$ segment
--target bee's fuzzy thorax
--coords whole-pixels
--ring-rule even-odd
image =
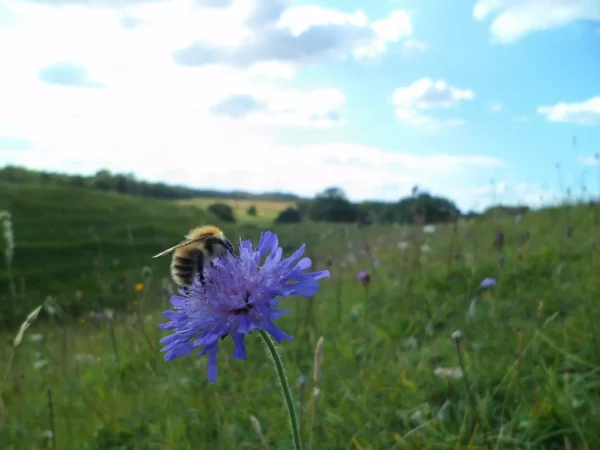
[[[217,227],[213,225],[207,225],[194,228],[187,233],[186,238],[190,242],[174,249],[171,265],[171,275],[174,281],[180,286],[188,286],[192,284],[195,277],[199,277],[201,284],[204,276],[203,271],[204,265],[228,251],[233,251],[231,244],[227,241],[223,232]]]
[[[213,225],[205,225],[207,226],[202,226],[194,228],[188,232],[187,236],[186,234],[187,239],[194,239],[199,237],[203,235],[212,235],[218,238],[223,239],[224,233],[217,227]]]

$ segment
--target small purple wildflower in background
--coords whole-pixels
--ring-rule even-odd
[[[357,273],[357,279],[362,282],[366,284],[368,284],[370,281],[370,277],[367,271],[366,270],[362,270]]]
[[[496,285],[497,282],[496,279],[490,277],[486,277],[481,281],[479,285],[479,289],[487,289],[492,287]]]
[[[247,359],[244,337],[254,330],[268,332],[279,344],[283,339],[294,340],[291,336],[279,329],[272,321],[290,311],[275,309],[280,301],[274,298],[295,295],[312,298],[320,287],[316,280],[330,276],[329,271],[303,272],[311,266],[310,258],[301,258],[304,252],[304,245],[288,258],[282,260],[282,250],[279,246],[277,234],[266,232],[261,235],[257,248],[253,249],[251,241],[241,241],[239,248],[239,260],[228,254],[205,266],[205,283],[203,287],[197,280],[190,288],[188,296],[175,295],[170,298],[174,309],[162,313],[170,322],[158,325],[162,329],[175,331],[162,339],[167,361],[189,354],[197,349],[200,356],[209,353],[207,376],[211,382],[216,383],[218,371],[217,354],[219,340],[231,335],[234,343],[233,358]],[[261,267],[261,260],[267,256]]]

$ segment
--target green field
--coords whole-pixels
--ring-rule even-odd
[[[600,356],[597,300],[600,293],[600,208],[577,206],[527,213],[519,224],[513,219],[478,219],[424,233],[421,227],[376,226],[363,228],[306,223],[273,227],[287,256],[304,241],[317,269],[331,259],[332,279],[321,280],[321,290],[313,300],[287,299],[281,306],[292,311],[278,320],[279,327],[296,338],[279,346],[299,410],[305,448],[322,449],[600,449]],[[4,449],[51,448],[50,435],[55,434],[57,449],[291,449],[291,441],[274,372],[258,338],[247,339],[248,361],[231,360],[232,342],[224,339],[219,354],[219,381],[215,386],[206,380],[206,357],[188,356],[165,364],[158,342],[166,333],[155,327],[168,303],[168,258],[151,261],[150,256],[176,241],[194,224],[217,221],[209,213],[172,203],[76,189],[1,186],[0,208],[12,212],[16,243],[14,265],[16,296],[11,295],[6,271],[0,273],[0,292],[4,322],[11,324],[42,302],[63,307],[70,314],[44,311],[41,319],[30,327],[9,365],[11,346],[7,344],[0,351],[3,372],[0,447]],[[312,402],[313,351],[320,335],[325,339],[322,377],[317,398]],[[250,224],[224,227],[231,239],[259,237],[259,227]],[[451,376],[460,365],[453,331],[464,333],[460,348],[465,374],[457,380]],[[107,319],[89,316],[107,306],[118,308],[113,328]],[[361,268],[370,271],[373,279],[366,290],[355,277]],[[476,287],[485,276],[498,279],[497,286],[481,292]],[[498,229],[506,233],[503,251],[494,250],[492,242]],[[261,423],[261,436],[252,428],[251,415]],[[1,337],[8,343],[15,332],[10,329]],[[48,407],[47,387],[52,391],[52,408]]]

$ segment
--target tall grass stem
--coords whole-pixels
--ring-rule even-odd
[[[492,447],[488,437],[487,433],[483,428],[485,425],[483,419],[483,415],[479,406],[477,399],[471,389],[470,382],[463,355],[461,346],[462,336],[462,332],[458,331],[453,334],[453,338],[455,342],[458,356],[459,364],[463,374],[463,379],[468,396],[475,415],[482,428],[484,439],[488,450],[492,450]]]
[[[52,389],[47,387],[46,392],[48,401],[47,405],[49,413],[49,423],[51,435],[52,449],[55,450],[57,449],[56,439],[55,424],[54,410],[52,394]]]

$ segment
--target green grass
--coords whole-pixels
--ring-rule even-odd
[[[16,245],[13,264],[16,288],[19,294],[19,301],[15,304],[7,296],[9,289],[9,276],[4,264],[0,264],[0,321],[6,324],[15,315],[21,316],[51,295],[62,305],[69,305],[76,311],[98,304],[117,304],[133,296],[130,286],[142,281],[142,266],[148,266],[168,276],[169,258],[152,259],[153,255],[183,239],[188,230],[197,225],[218,222],[212,214],[197,208],[185,207],[172,202],[120,195],[115,193],[51,186],[45,187],[2,184],[0,188],[0,210],[11,211]],[[234,231],[232,227],[221,224],[225,232]],[[84,296],[80,301],[75,297],[78,291]]]
[[[322,288],[313,301],[290,299],[283,303],[293,311],[277,320],[281,328],[296,337],[294,342],[285,342],[279,347],[299,405],[305,449],[312,434],[313,449],[600,449],[600,355],[596,304],[600,291],[599,210],[576,206],[528,214],[519,225],[511,220],[482,220],[461,223],[455,234],[452,227],[439,227],[433,235],[402,227],[357,228],[308,223],[275,228],[287,255],[303,242],[319,270],[331,257],[333,278],[321,281]],[[250,422],[251,414],[259,420],[269,449],[291,449],[291,438],[273,369],[256,335],[247,339],[249,361],[231,360],[232,343],[225,339],[219,353],[219,384],[213,385],[206,380],[206,357],[189,356],[165,364],[157,341],[166,334],[155,327],[169,300],[162,283],[169,262],[155,267],[151,277],[141,277],[146,256],[164,244],[159,236],[171,242],[196,223],[195,215],[175,205],[96,194],[93,201],[75,200],[82,194],[56,193],[39,199],[38,209],[52,197],[55,205],[77,203],[52,219],[31,213],[37,209],[14,202],[16,257],[31,239],[42,254],[43,244],[35,231],[43,224],[58,231],[52,264],[57,264],[68,239],[84,243],[90,216],[104,225],[103,234],[114,237],[114,254],[131,256],[130,270],[140,275],[123,281],[129,293],[129,308],[118,312],[114,328],[116,347],[112,344],[110,324],[83,315],[50,317],[31,326],[1,387],[5,405],[0,440],[3,449],[45,448],[50,424],[45,388],[52,388],[55,433],[58,449],[264,449]],[[463,380],[441,379],[433,373],[437,367],[458,368],[459,360],[452,334],[457,328],[463,331],[462,352],[469,383],[468,393]],[[320,392],[314,409],[311,400],[314,347],[320,335],[326,338]],[[502,264],[491,240],[499,228],[507,235]],[[374,275],[367,291],[362,288],[354,274],[364,267]],[[486,276],[498,278],[498,284],[488,291],[476,292],[477,284]],[[81,285],[64,277],[61,282],[65,298]],[[139,239],[137,233],[150,218],[160,225]],[[255,239],[259,231],[248,226],[230,230]],[[81,266],[80,272],[95,271],[102,279],[108,267]],[[132,223],[134,244],[118,233]],[[32,252],[18,267],[27,271],[38,253]],[[0,361],[9,361],[10,345],[0,349]],[[79,233],[63,231],[65,224],[81,224]],[[303,390],[295,383],[303,375],[307,381]],[[484,424],[468,398],[472,394]],[[144,283],[144,289],[136,293],[135,283]],[[103,220],[105,210],[111,210],[110,219]],[[565,232],[568,226],[575,228],[571,237]],[[26,288],[31,284],[25,271]]]

